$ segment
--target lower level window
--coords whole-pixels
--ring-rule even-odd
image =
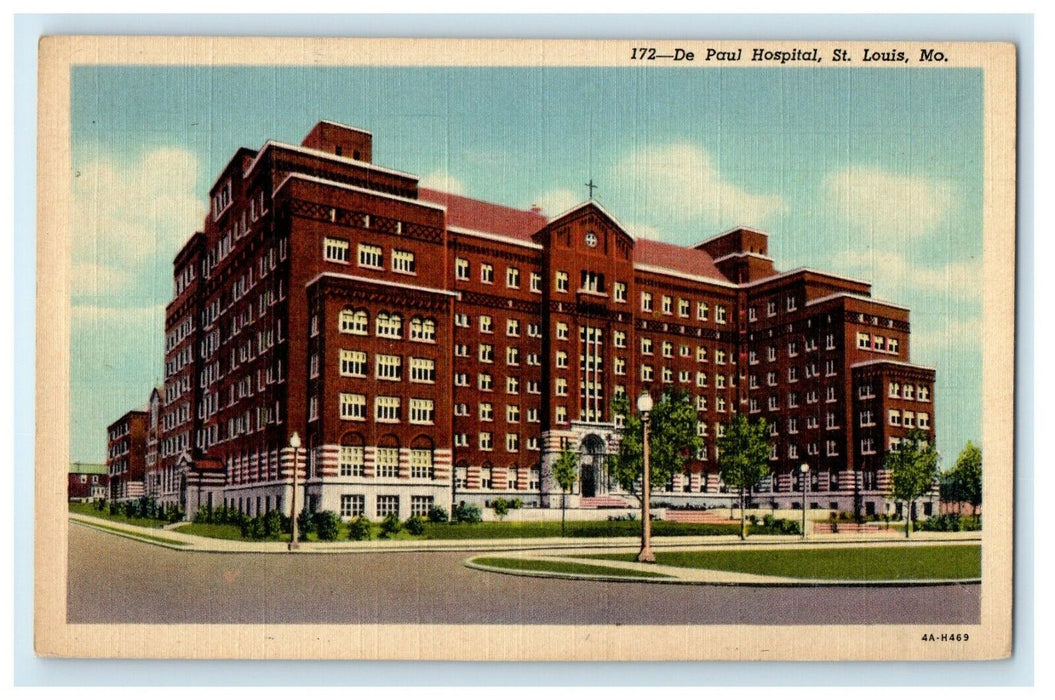
[[[341,476],[363,476],[365,459],[363,446],[341,446],[339,456],[339,468]]]
[[[399,475],[399,448],[383,448],[379,447],[376,452],[377,476],[381,478],[397,478]]]
[[[341,517],[359,517],[365,514],[365,496],[356,494],[342,494],[341,498],[340,513]]]
[[[377,518],[383,518],[394,514],[398,516],[399,508],[399,495],[379,495],[377,498]]]
[[[411,515],[414,516],[427,517],[434,504],[434,498],[431,496],[411,496]]]

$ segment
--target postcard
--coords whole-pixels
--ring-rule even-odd
[[[1013,500],[1016,61],[1013,44],[884,42],[385,40],[51,36],[40,42],[39,106],[35,638],[37,654],[76,657],[496,660],[962,660],[1006,658],[1011,650]]]

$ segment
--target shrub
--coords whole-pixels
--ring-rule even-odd
[[[297,520],[298,530],[301,535],[307,535],[314,531],[314,521],[313,514],[305,508],[299,513]]]
[[[500,520],[504,518],[509,512],[509,502],[502,498],[497,498],[492,503],[492,508],[496,516]]]
[[[398,533],[403,528],[397,514],[393,513],[385,517],[381,524],[381,537],[386,539]]]
[[[468,504],[463,501],[454,508],[454,516],[455,522],[474,523],[478,523],[482,522],[482,515],[479,507],[472,504]]]
[[[425,520],[421,517],[417,515],[413,515],[405,521],[403,526],[409,534],[417,536],[423,535],[425,531]]]
[[[756,515],[752,514],[748,516],[748,520],[752,526],[754,526],[758,524],[758,519]]]
[[[170,504],[168,507],[163,519],[170,523],[175,523],[184,519],[184,513],[176,504]]]
[[[277,510],[269,510],[263,517],[263,524],[265,535],[271,537],[282,534],[284,532],[289,531],[289,519]]]
[[[800,525],[796,520],[780,519],[777,522],[777,526],[781,534],[792,535],[801,535],[802,533]]]
[[[364,516],[360,516],[349,522],[349,539],[355,541],[360,541],[369,540],[371,536],[371,522]]]
[[[433,523],[448,522],[449,518],[448,513],[442,506],[434,506],[429,509],[428,516],[428,520]]]
[[[94,502],[94,506],[97,511],[102,511],[107,509],[107,501],[104,497],[103,499],[99,499]]]
[[[329,510],[315,512],[313,519],[313,525],[320,541],[334,541],[338,538],[340,523],[340,518],[336,512]]]
[[[196,512],[193,521],[196,523],[210,523],[212,519],[211,514],[205,506],[200,506]]]
[[[258,516],[251,519],[246,518],[240,526],[241,534],[243,538],[255,540],[263,539],[265,535],[262,518]]]
[[[521,509],[523,506],[523,500],[518,497],[513,499],[510,503],[511,509]]]
[[[772,529],[776,520],[772,514],[765,514],[762,519],[763,527],[766,529]]]

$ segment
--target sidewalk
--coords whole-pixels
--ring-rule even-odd
[[[467,539],[445,540],[393,540],[314,542],[301,542],[296,554],[312,554],[443,551],[488,552],[519,552],[535,550],[556,551],[571,550],[595,552],[599,550],[624,550],[637,547],[641,541],[638,537],[612,538],[532,538],[487,540]],[[916,532],[907,541],[903,533],[891,529],[889,533],[829,534],[812,536],[805,540],[797,536],[752,536],[743,542],[735,535],[679,537],[653,537],[653,548],[666,549],[707,549],[741,547],[880,546],[893,544],[920,545],[941,542],[981,542],[981,532],[942,533]],[[74,523],[179,551],[265,553],[288,553],[288,543],[228,540],[185,534],[166,528],[146,528],[70,512],[69,520]]]

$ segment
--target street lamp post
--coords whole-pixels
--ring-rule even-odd
[[[293,483],[291,503],[291,538],[288,548],[291,551],[299,548],[298,535],[297,510],[296,508],[297,502],[298,475],[299,467],[298,460],[300,447],[302,443],[298,433],[294,431],[290,438],[289,444],[293,449],[294,453],[293,476]]]
[[[809,472],[810,468],[807,463],[803,463],[800,467],[800,471],[802,480],[803,488],[802,515],[802,538],[806,540],[806,522],[807,500],[809,485]]]
[[[643,462],[642,505],[642,546],[637,558],[638,563],[655,563],[655,558],[651,550],[650,494],[650,452],[649,439],[650,415],[654,405],[651,396],[646,392],[642,392],[637,401],[637,408],[642,417],[643,429]]]

